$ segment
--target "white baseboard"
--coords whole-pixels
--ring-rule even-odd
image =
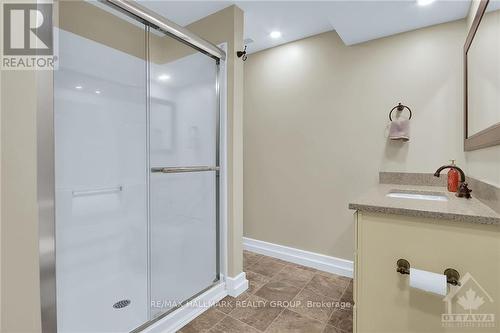
[[[249,238],[243,237],[243,246],[245,250],[269,256],[283,260],[335,274],[352,278],[353,276],[353,261],[338,258],[298,249],[276,244],[270,243]]]
[[[234,277],[235,278],[227,277],[226,278],[226,289],[229,295],[233,297],[237,297],[238,296],[248,289],[248,279],[247,281],[245,272],[243,272]]]
[[[197,297],[187,304],[175,311],[140,332],[143,333],[175,333],[198,316],[207,310],[213,305],[228,295],[225,283],[220,283]],[[193,306],[193,304],[201,305],[199,306]]]

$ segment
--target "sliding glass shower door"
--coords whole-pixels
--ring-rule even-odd
[[[148,320],[148,294],[147,161],[147,90],[146,27],[119,13],[110,13],[89,3],[63,0],[60,4],[61,20],[58,32],[59,48],[58,52],[59,60],[54,76],[55,155],[56,203],[56,260],[58,332],[128,332]],[[120,37],[127,27],[130,38],[126,40]],[[92,28],[90,21],[99,23],[100,29]]]
[[[212,285],[218,279],[217,268],[217,148],[218,108],[216,87],[218,66],[215,60],[167,36],[159,34],[155,31],[149,34],[151,96],[150,103],[151,116],[150,139],[151,185],[150,189],[151,227],[151,300],[153,316],[159,314],[176,306]]]
[[[55,161],[56,197],[56,276],[58,332],[129,332],[174,309],[214,284],[218,279],[218,102],[217,79],[218,63],[212,58],[101,3],[90,1],[63,1],[59,3],[60,21],[57,29],[59,66],[54,72]]]

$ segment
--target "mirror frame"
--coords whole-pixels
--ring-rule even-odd
[[[464,125],[464,151],[470,151],[493,146],[500,145],[500,122],[478,132],[468,137],[468,85],[467,76],[468,78],[467,54],[489,3],[489,0],[480,0],[480,3],[476,12],[465,42],[464,49]]]

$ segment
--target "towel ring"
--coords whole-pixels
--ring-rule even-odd
[[[397,109],[397,111],[402,111],[406,108],[409,112],[409,121],[412,117],[412,113],[411,109],[407,106],[400,103],[398,103],[398,105],[392,108],[389,114],[389,118],[391,122],[392,121],[392,117],[391,116],[393,111]]]

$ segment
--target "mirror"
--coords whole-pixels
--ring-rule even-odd
[[[474,150],[500,144],[500,1],[493,1],[483,0],[480,4],[468,35],[464,49],[465,57],[465,150]]]

